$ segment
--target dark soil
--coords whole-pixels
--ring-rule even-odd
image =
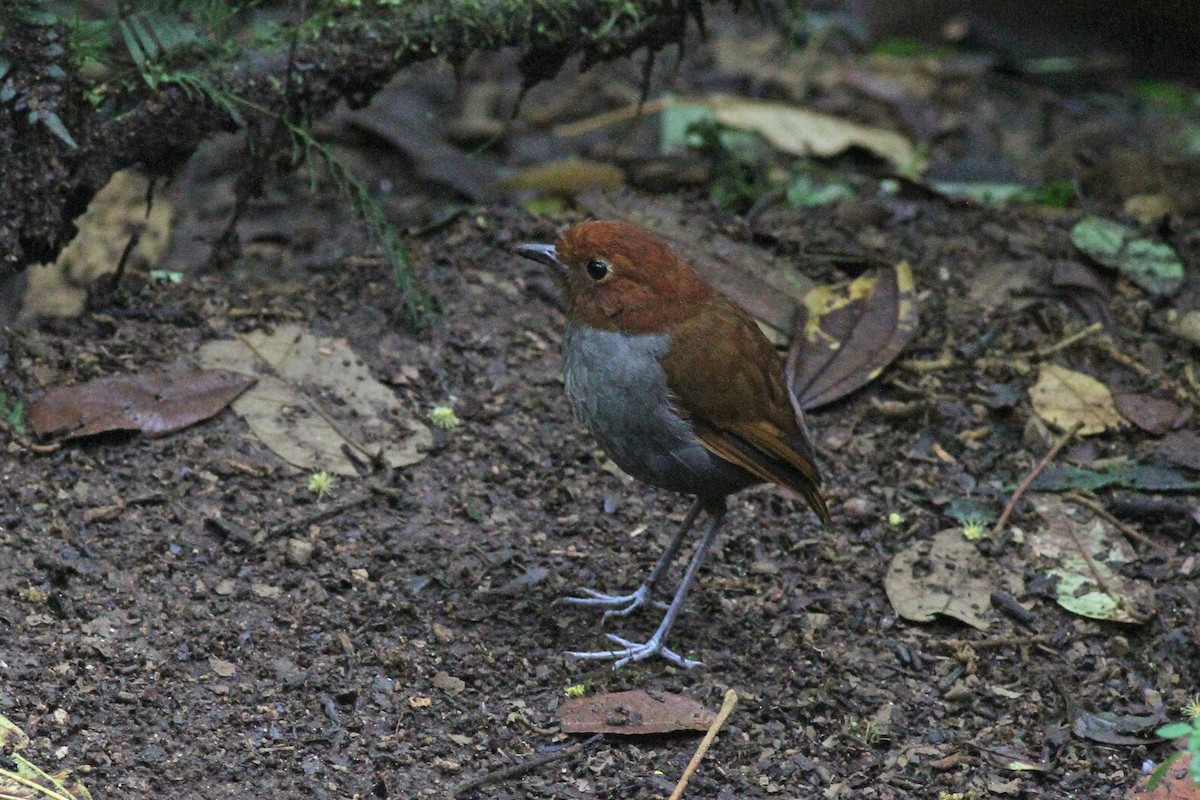
[[[954,524],[940,509],[967,493],[1001,504],[1051,442],[1028,405],[1038,351],[1098,317],[1148,377],[1113,359],[1094,336],[1059,353],[1057,362],[1090,373],[1115,389],[1163,394],[1160,377],[1183,383],[1196,354],[1159,326],[1168,305],[1182,310],[1196,296],[1200,219],[1185,208],[1156,228],[1192,266],[1185,292],[1164,304],[1098,270],[1099,295],[1053,287],[1047,275],[1057,262],[1085,263],[1067,237],[1083,210],[1003,209],[952,203],[907,185],[897,195],[867,195],[817,210],[766,209],[749,224],[708,200],[706,187],[625,197],[632,204],[670,204],[698,240],[741,240],[788,259],[818,283],[844,279],[870,260],[912,263],[921,300],[921,330],[897,363],[863,391],[810,416],[834,521],[823,530],[802,504],[766,487],[733,497],[727,526],[670,641],[706,667],[686,674],[657,659],[620,668],[574,661],[564,651],[605,646],[596,613],[553,604],[578,587],[635,588],[689,502],[621,477],[571,417],[561,384],[558,350],[563,319],[545,275],[510,253],[514,242],[546,240],[585,209],[536,218],[501,201],[482,204],[411,241],[414,264],[445,307],[440,323],[425,335],[407,332],[390,274],[373,259],[317,259],[292,240],[274,262],[250,259],[228,274],[195,276],[178,288],[153,288],[73,320],[46,321],[5,339],[5,388],[25,391],[117,373],[192,365],[200,343],[296,319],[317,334],[345,338],[416,415],[452,402],[463,425],[438,435],[427,458],[372,493],[370,480],[340,479],[321,501],[306,489],[308,474],[281,462],[229,411],[173,437],[106,436],[40,454],[9,438],[0,472],[0,710],[34,738],[27,756],[49,770],[74,769],[97,798],[448,797],[456,785],[566,743],[554,714],[568,686],[583,684],[591,694],[635,688],[686,693],[715,709],[730,687],[741,701],[689,787],[687,798],[1123,797],[1144,767],[1170,753],[1144,728],[1145,744],[1106,745],[1072,732],[1072,708],[1175,720],[1200,685],[1200,608],[1195,497],[1121,490],[1100,495],[1109,509],[1150,538],[1127,573],[1152,584],[1157,615],[1141,626],[1089,621],[1062,610],[1021,542],[1039,520],[1022,502],[1004,536],[978,543],[987,559],[1020,575],[1028,625],[999,614],[985,634],[950,620],[921,625],[898,619],[882,587],[893,554]],[[666,798],[694,751],[694,737],[606,739],[517,778],[498,777],[470,795],[491,798]],[[939,102],[1019,125],[1056,93],[1010,81],[960,78]],[[1130,103],[1053,111],[1054,124],[1105,127],[1089,144],[1090,165],[1160,128]],[[1159,441],[1131,426],[1069,446],[1067,457],[1082,464],[1120,455],[1153,462]],[[649,609],[608,628],[646,637],[659,613]],[[683,74],[715,83],[701,48]],[[298,217],[316,217],[310,197],[282,193]],[[426,96],[445,91],[449,77],[412,78]],[[1121,213],[1096,187],[1090,211]],[[1015,272],[1025,281],[1017,293],[994,286]],[[1015,758],[1042,765],[1037,771],[1007,769]],[[333,214],[331,226],[354,229],[349,217]],[[834,92],[823,104],[853,106]]]

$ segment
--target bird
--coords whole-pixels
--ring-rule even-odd
[[[559,602],[605,608],[604,619],[627,616],[648,601],[702,511],[708,516],[701,538],[658,627],[650,638],[640,643],[609,632],[610,650],[570,652],[578,659],[614,661],[613,669],[657,655],[685,669],[703,665],[666,647],[667,638],[723,524],[729,495],[760,483],[773,483],[803,498],[825,525],[831,521],[802,409],[787,385],[778,354],[749,314],[699,276],[664,238],[629,222],[592,219],[564,229],[554,244],[529,243],[516,246],[515,253],[551,268],[567,303],[562,349],[564,382],[570,406],[610,459],[626,473],[647,484],[694,497],[682,523],[644,582],[634,592],[613,595],[590,588]]]

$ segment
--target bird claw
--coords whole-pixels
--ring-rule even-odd
[[[566,597],[557,599],[554,604],[562,604],[606,607],[602,620],[602,624],[611,616],[622,617],[627,616],[635,610],[645,604],[650,595],[650,589],[648,585],[642,585],[634,592],[624,595],[609,595],[590,588],[583,588],[579,590],[588,596],[584,597]]]
[[[616,660],[612,668],[617,669],[633,661],[639,661],[657,655],[686,670],[696,667],[703,666],[703,662],[684,658],[663,645],[660,637],[656,635],[643,644],[628,640],[614,634],[606,634],[609,640],[621,646],[619,650],[570,652],[569,655],[584,660]]]

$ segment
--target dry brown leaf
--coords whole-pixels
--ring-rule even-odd
[[[366,458],[381,450],[383,459],[395,469],[421,461],[433,438],[428,428],[403,408],[392,391],[378,382],[345,340],[318,337],[296,325],[280,325],[271,333],[255,331],[236,339],[207,342],[198,353],[205,364],[261,374],[258,386],[238,399],[233,407],[265,445],[290,464],[307,469],[319,469],[343,476],[356,476],[355,462],[343,451],[346,447]]]
[[[906,619],[921,622],[932,621],[938,615],[950,616],[985,631],[989,624],[990,594],[998,590],[1017,592],[1018,580],[1015,576],[983,558],[975,545],[964,538],[961,527],[941,531],[930,540],[917,542],[896,554],[885,576],[885,591],[894,609]]]
[[[606,733],[626,735],[658,734],[686,730],[706,731],[716,717],[714,713],[693,699],[680,695],[667,692],[651,694],[642,689],[566,700],[559,707],[557,712],[564,733]]]
[[[876,378],[914,336],[918,323],[918,313],[911,270],[905,261],[894,267],[866,274],[849,283],[815,287],[805,297],[798,318],[785,369],[790,388],[803,409],[809,410],[840,399]]]
[[[1121,415],[1139,428],[1154,435],[1162,435],[1175,428],[1181,427],[1191,417],[1191,408],[1183,406],[1163,398],[1141,393],[1117,393],[1114,397],[1115,406]]]
[[[1121,424],[1121,418],[1115,406],[1111,392],[1103,383],[1087,375],[1052,364],[1043,364],[1040,369],[1038,381],[1029,391],[1034,411],[1045,421],[1064,431],[1079,425],[1078,435],[1092,435],[1116,428]]]
[[[255,378],[232,371],[213,369],[188,372],[112,376],[52,390],[30,405],[26,420],[33,432],[40,437],[54,436],[67,439],[120,430],[137,430],[152,436],[162,436],[213,416],[255,384]]]

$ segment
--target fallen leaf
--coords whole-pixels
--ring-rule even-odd
[[[213,416],[254,384],[255,379],[246,375],[219,369],[172,373],[154,373],[112,376],[51,390],[30,405],[26,414],[26,423],[38,437],[53,436],[68,439],[121,430],[136,430],[152,436],[162,436]]]
[[[1071,229],[1071,239],[1075,246],[1098,263],[1116,270],[1124,277],[1151,294],[1160,297],[1168,297],[1177,293],[1184,283],[1184,267],[1179,257],[1169,245],[1138,237],[1135,229],[1103,218],[1093,216],[1082,219]]]
[[[1161,717],[1152,715],[1124,715],[1107,712],[1091,712],[1068,696],[1060,687],[1060,691],[1066,704],[1067,714],[1073,733],[1080,738],[1115,745],[1137,745],[1150,743],[1157,740],[1128,735],[1140,731],[1144,731],[1161,723]]]
[[[257,438],[284,460],[303,469],[319,469],[345,476],[356,476],[355,462],[342,451],[345,446],[367,458],[382,450],[382,458],[395,469],[421,461],[433,440],[429,429],[401,406],[394,393],[375,378],[345,340],[317,337],[295,324],[278,326],[272,334],[256,330],[237,339],[213,341],[201,346],[199,356],[205,364],[261,374],[258,385],[235,401],[233,409],[245,419]]]
[[[558,716],[564,733],[606,733],[628,735],[657,734],[687,730],[706,731],[716,717],[714,713],[696,701],[684,696],[667,692],[651,694],[642,689],[587,697],[568,699],[559,705]]]
[[[1027,535],[1032,554],[1043,562],[1042,568],[1047,574],[1058,578],[1057,603],[1069,611],[1084,617],[1134,624],[1144,623],[1155,614],[1153,587],[1146,582],[1126,577],[1115,570],[1116,565],[1134,560],[1136,556],[1119,532],[1105,520],[1087,511],[1069,505],[1055,495],[1031,494],[1034,507],[1043,523]]]
[[[983,558],[975,545],[964,539],[961,528],[942,530],[930,540],[916,542],[895,555],[885,576],[885,591],[895,611],[906,619],[919,622],[933,621],[938,614],[952,617],[980,630],[986,630],[989,625],[990,594],[998,590],[1017,592],[1018,580],[1015,576]]]
[[[714,93],[702,102],[720,124],[757,133],[780,151],[798,156],[832,157],[854,147],[860,147],[889,162],[895,170],[904,174],[919,172],[920,166],[916,148],[906,137],[894,131],[865,125],[831,115],[813,111],[791,104],[747,99]]]
[[[1133,393],[1119,393],[1114,395],[1115,406],[1122,415],[1139,428],[1154,435],[1162,435],[1175,428],[1182,426],[1191,417],[1191,409],[1180,405],[1166,399],[1147,394]]]
[[[577,158],[569,158],[527,166],[498,182],[498,188],[509,190],[522,190],[533,191],[543,194],[571,196],[590,189],[613,189],[624,184],[624,172],[621,168],[607,163]]]
[[[1146,465],[1130,461],[1108,465],[1102,472],[1067,464],[1051,464],[1039,474],[1029,488],[1039,491],[1064,491],[1074,489],[1092,491],[1111,486],[1147,491],[1188,491],[1200,488],[1200,482],[1189,480],[1181,471],[1161,465]]]
[[[1080,424],[1078,435],[1094,435],[1119,426],[1122,420],[1114,404],[1111,392],[1105,385],[1090,376],[1052,364],[1043,364],[1040,369],[1038,381],[1029,391],[1034,411],[1044,420],[1064,431]]]
[[[236,665],[231,662],[215,657],[209,657],[209,666],[215,674],[221,677],[230,677],[236,674],[237,669]]]
[[[1200,471],[1200,435],[1193,431],[1183,430],[1171,433],[1164,437],[1158,448],[1157,453],[1159,457],[1168,461],[1190,469]]]
[[[802,409],[809,410],[844,397],[877,377],[915,335],[918,322],[918,313],[911,270],[905,261],[894,267],[866,274],[848,283],[814,288],[805,296],[797,321],[785,368],[790,387]]]

